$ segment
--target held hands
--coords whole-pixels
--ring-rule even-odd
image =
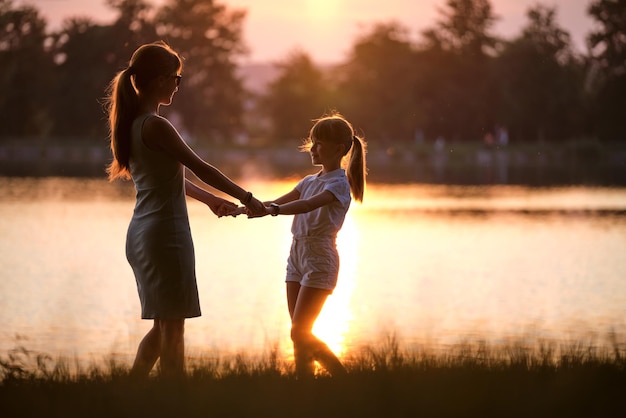
[[[271,214],[271,208],[269,207],[265,207],[265,212],[259,214],[255,214],[250,211],[249,209],[244,206],[240,206],[233,209],[221,216],[231,216],[235,217],[239,215],[246,214],[248,218],[259,218]]]
[[[261,201],[253,197],[249,192],[243,202],[245,206],[238,206],[237,204],[211,194],[204,199],[203,200],[209,207],[213,213],[219,217],[230,216],[234,217],[246,213],[249,218],[266,216],[268,213],[267,209]]]
[[[270,214],[270,208],[264,206],[264,212],[260,213],[256,213],[256,214],[249,211],[246,211],[247,216],[249,219],[254,218],[258,218],[263,217]]]
[[[234,203],[224,199],[216,197],[208,202],[207,203],[212,212],[219,217],[228,216],[236,216],[240,214],[238,206]]]
[[[248,193],[242,202],[245,206],[239,206],[227,200],[216,197],[209,202],[209,206],[214,213],[219,217],[227,216],[231,216],[235,217],[245,213],[248,218],[254,218],[266,216],[270,213],[263,203],[257,199],[253,197],[251,193]]]
[[[267,215],[267,211],[264,204],[258,199],[252,196],[249,201],[245,203],[246,211],[248,218],[254,218],[263,216]]]
[[[246,197],[242,202],[245,206],[246,211],[248,218],[265,216],[268,213],[263,203],[254,197],[249,192]]]

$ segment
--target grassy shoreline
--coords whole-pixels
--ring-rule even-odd
[[[456,345],[443,352],[402,349],[395,339],[391,338],[378,348],[368,347],[343,358],[349,373],[346,378],[334,379],[320,373],[314,381],[295,380],[291,364],[271,353],[261,358],[249,358],[242,354],[226,358],[188,359],[187,376],[180,381],[165,381],[156,376],[141,382],[132,381],[128,375],[128,366],[111,361],[106,367],[81,367],[63,359],[54,361],[48,356],[36,354],[34,367],[29,368],[15,350],[13,359],[0,357],[0,415],[4,417],[44,416],[49,417],[124,417],[128,416],[223,417],[528,417],[619,417],[626,413],[626,350],[619,344],[605,348],[579,343],[564,345],[546,343],[530,347],[517,343],[497,347],[481,342]]]

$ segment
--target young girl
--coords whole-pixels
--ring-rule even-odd
[[[296,372],[299,377],[311,377],[314,372],[314,361],[318,362],[333,376],[345,375],[345,369],[339,360],[326,345],[312,333],[313,326],[328,296],[336,286],[339,268],[339,258],[336,246],[336,235],[341,228],[350,205],[352,195],[358,202],[363,200],[366,173],[365,152],[366,145],[363,139],[356,136],[350,123],[339,114],[334,114],[316,121],[302,150],[310,152],[313,165],[322,166],[320,171],[301,180],[292,191],[266,204],[266,214],[276,215],[294,215],[292,227],[293,240],[288,260],[286,278],[287,302],[292,325],[291,338],[293,342]],[[342,169],[342,162],[348,158],[347,170]]]
[[[114,158],[108,169],[109,179],[132,178],[136,189],[136,205],[127,233],[126,254],[135,276],[141,303],[142,319],[154,319],[153,326],[140,343],[131,373],[139,377],[147,376],[159,357],[163,376],[180,376],[184,370],[184,318],[201,316],[195,273],[194,249],[189,224],[185,194],[208,205],[217,216],[233,214],[236,205],[216,196],[185,179],[185,167],[189,168],[203,182],[240,200],[251,213],[265,213],[264,205],[212,166],[201,159],[191,150],[168,120],[159,115],[160,105],[169,105],[181,81],[182,61],[178,54],[163,42],[142,45],[134,53],[127,68],[117,74],[110,84],[108,101],[111,147]]]

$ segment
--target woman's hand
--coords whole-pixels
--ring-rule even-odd
[[[249,202],[245,205],[247,214],[249,218],[255,217],[259,217],[267,215],[267,211],[265,205],[260,201],[256,198],[252,197]]]

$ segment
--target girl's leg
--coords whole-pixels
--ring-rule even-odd
[[[155,320],[152,328],[144,337],[140,343],[137,352],[131,371],[131,376],[139,378],[144,378],[148,376],[153,367],[160,355],[160,346],[161,344],[159,320]]]
[[[339,360],[324,343],[312,334],[312,328],[329,294],[326,290],[300,286],[296,283],[287,282],[288,303],[292,320],[291,338],[294,344],[294,355],[296,363],[296,373],[302,377],[313,375],[313,361],[316,360],[334,376],[345,375],[345,369]]]
[[[298,282],[286,282],[287,298],[289,314],[291,319],[293,320],[293,316],[299,292],[301,287]]]
[[[173,320],[160,320],[160,330],[161,338],[160,351],[161,355],[160,358],[161,372],[164,377],[182,377],[184,374],[184,319],[177,319]]]
[[[301,286],[298,282],[286,282],[287,298],[289,314],[292,321],[291,338],[293,342],[294,350],[294,357],[296,369],[296,375],[300,377],[308,377],[313,376],[314,370],[314,360],[303,337],[298,338],[298,330],[294,331],[294,316]],[[300,334],[306,334],[306,331],[300,331]],[[303,319],[299,319],[300,323],[302,323]],[[316,320],[313,317],[313,322]]]

